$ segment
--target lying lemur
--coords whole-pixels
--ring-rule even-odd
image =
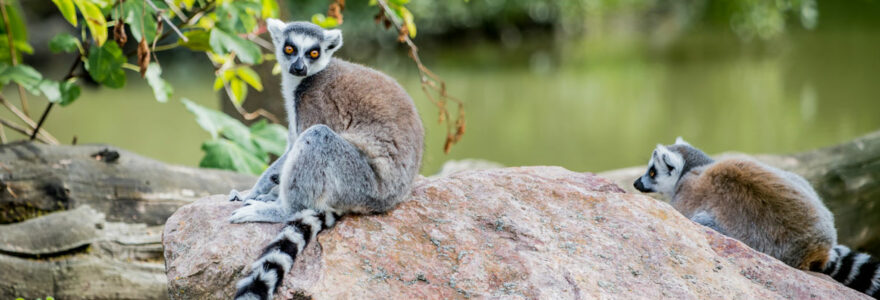
[[[375,70],[331,57],[342,45],[341,30],[326,30],[307,22],[284,23],[275,19],[267,19],[267,26],[276,49],[276,56],[282,69],[282,89],[289,122],[288,146],[286,152],[265,171],[246,196],[234,190],[229,194],[232,201],[244,200],[244,206],[236,210],[229,220],[233,223],[258,222],[287,222],[282,231],[265,249],[257,261],[252,264],[250,275],[238,282],[235,299],[270,299],[281,284],[283,276],[291,269],[296,257],[319,232],[333,225],[340,216],[349,213],[378,213],[390,210],[407,197],[420,166],[423,148],[424,130],[411,98],[393,79]]]
[[[642,192],[658,192],[669,198],[673,207],[689,219],[736,239],[757,250],[772,256],[795,268],[823,272],[846,285],[876,298],[880,295],[880,262],[873,261],[868,254],[857,253],[842,245],[836,245],[837,236],[832,215],[809,183],[801,176],[748,159],[728,159],[716,162],[701,151],[679,138],[673,146],[658,145],[652,154],[646,174],[635,181],[634,187]]]

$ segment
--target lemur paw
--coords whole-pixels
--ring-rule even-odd
[[[259,215],[257,211],[259,205],[255,205],[254,200],[250,200],[245,202],[244,206],[240,208],[235,210],[228,220],[231,223],[241,223],[254,222],[258,221]]]
[[[234,202],[239,201],[241,201],[245,198],[241,195],[240,195],[239,191],[233,188],[228,196],[228,201]]]

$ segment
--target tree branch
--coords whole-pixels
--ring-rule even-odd
[[[396,15],[388,5],[386,0],[377,0],[377,4],[380,8],[385,19],[390,21],[398,32],[400,41],[406,44],[410,49],[410,56],[417,65],[420,75],[419,77],[423,92],[429,100],[440,109],[438,123],[446,122],[447,135],[444,147],[444,152],[448,153],[453,145],[459,141],[465,132],[465,113],[463,101],[448,95],[445,82],[422,63],[418,53],[418,48],[409,36],[402,21],[396,18]],[[458,114],[454,123],[446,106],[447,101],[451,101],[457,104]],[[432,95],[431,90],[437,93],[437,99]]]
[[[22,113],[19,109],[10,103],[0,94],[0,104],[3,104],[5,106],[14,114],[31,128],[36,130],[36,123],[31,119],[27,116]],[[50,134],[44,130],[38,130],[39,134],[43,136],[47,140],[49,144],[59,144],[58,140],[56,139]],[[29,133],[25,133],[25,135],[29,135]]]
[[[11,129],[24,135],[29,135],[31,131],[24,127],[22,127],[16,124],[4,119],[0,118],[0,125],[4,125],[10,129]],[[47,144],[52,144],[51,141],[42,136],[39,136],[38,139],[43,142]]]
[[[173,22],[163,15],[161,10],[151,1],[144,1],[148,4],[152,7],[152,8],[157,14],[161,18],[171,27],[184,42],[188,42],[188,40],[186,36],[173,24]]]

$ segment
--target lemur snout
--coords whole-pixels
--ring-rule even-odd
[[[651,192],[651,191],[645,188],[641,181],[641,178],[637,178],[633,185],[634,187],[635,188],[641,192]]]
[[[303,76],[307,75],[307,68],[304,63],[302,57],[298,57],[295,62],[291,64],[289,71],[292,75],[299,76]]]

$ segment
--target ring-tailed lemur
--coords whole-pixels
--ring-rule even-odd
[[[267,246],[258,260],[251,265],[251,273],[237,284],[236,299],[270,299],[292,266],[296,257],[320,231],[333,225],[339,216],[349,213],[376,213],[388,211],[407,197],[419,168],[422,155],[424,131],[412,99],[393,79],[377,71],[330,57],[342,44],[341,30],[326,30],[307,22],[284,23],[275,19],[267,19],[267,26],[276,49],[276,56],[282,68],[282,89],[289,120],[288,150],[266,170],[249,194],[242,197],[234,189],[230,196],[231,200],[245,199],[245,205],[234,212],[229,220],[234,223],[255,222],[287,222],[282,232]]]
[[[716,162],[700,150],[678,137],[675,144],[667,146],[658,145],[652,154],[646,173],[634,182],[634,187],[641,192],[658,192],[669,198],[673,207],[689,219],[740,241],[757,250],[772,256],[798,269],[824,272],[847,286],[875,297],[880,296],[880,274],[877,261],[871,261],[870,255],[851,253],[847,247],[840,245],[835,246],[837,237],[832,215],[809,183],[799,175],[768,166],[750,159],[728,159]]]

